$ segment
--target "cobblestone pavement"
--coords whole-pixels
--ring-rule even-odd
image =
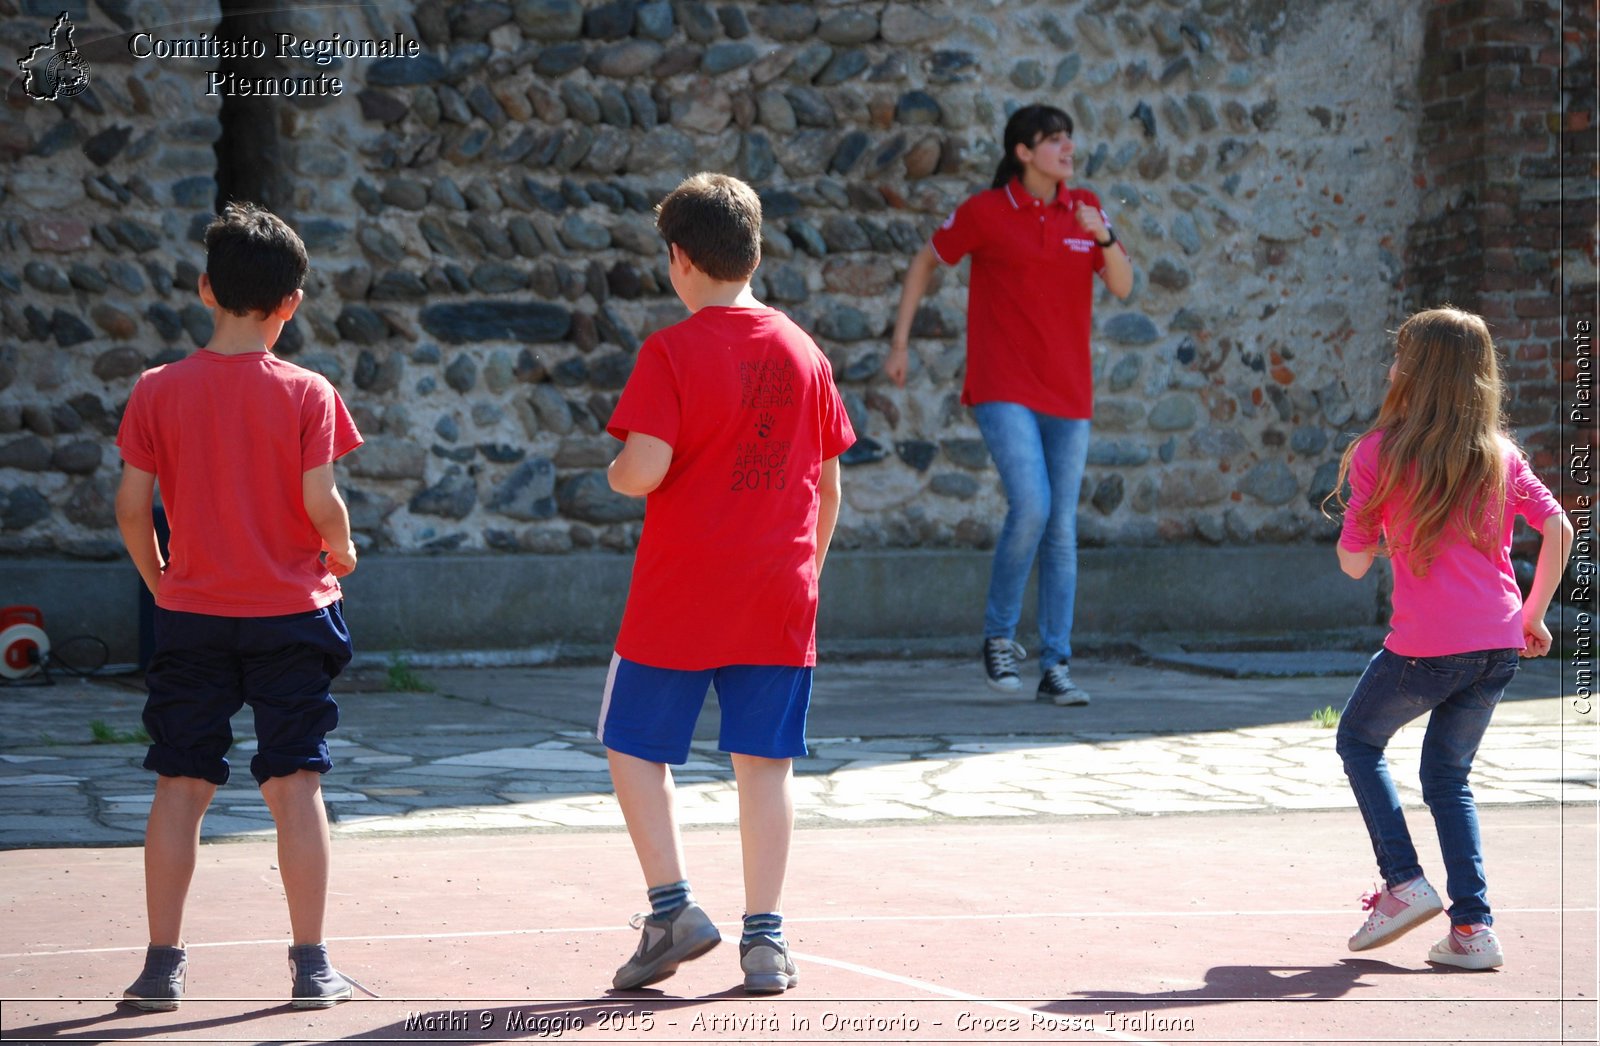
[[[1065,709],[990,693],[970,660],[827,662],[819,669],[810,725],[811,757],[796,762],[798,820],[811,825],[954,819],[1153,815],[1199,812],[1332,809],[1354,806],[1333,747],[1334,730],[1313,721],[1313,712],[1342,706],[1353,676],[1237,679],[1135,663],[1079,658],[1073,674],[1095,699],[1090,707]],[[393,691],[408,673],[367,670],[339,681],[343,723],[330,740],[336,766],[323,785],[336,836],[464,831],[614,829],[623,825],[593,729],[605,668],[573,667],[418,670],[409,674],[429,690]],[[153,775],[139,767],[145,747],[126,736],[137,729],[143,691],[137,676],[0,690],[0,847],[138,844],[152,795]],[[1562,696],[1561,665],[1528,661],[1495,717],[1474,769],[1474,793],[1483,805],[1597,801],[1600,764],[1595,713]],[[723,825],[737,819],[729,759],[716,751],[714,697],[701,721],[690,762],[676,771],[682,824]],[[254,743],[248,714],[235,719],[234,778],[220,791],[203,828],[208,840],[269,833],[271,819],[246,770]],[[1422,727],[1413,723],[1396,738],[1390,754],[1404,802],[1421,805],[1414,781]]]

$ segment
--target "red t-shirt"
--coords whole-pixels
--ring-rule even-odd
[[[771,308],[712,306],[646,339],[607,430],[621,440],[634,430],[672,445],[671,464],[661,485],[647,496],[646,515],[616,649],[623,658],[655,667],[694,670],[740,664],[814,666],[817,593],[815,558],[821,464],[849,449],[855,438],[825,355],[787,316]]]
[[[263,352],[227,356],[201,349],[180,361],[143,373],[131,393],[117,439],[123,461],[156,476],[171,529],[168,563],[156,602],[164,609],[226,617],[279,616],[318,609],[341,598],[341,586],[321,561],[322,540],[304,510],[302,477],[306,471],[330,463],[363,443],[353,421],[333,387],[322,376]]]
[[[970,405],[995,401],[1017,403],[1051,416],[1078,419],[1092,418],[1092,379],[1089,340],[1094,275],[1105,267],[1103,251],[1074,215],[1080,202],[1100,208],[1095,194],[1061,184],[1053,201],[1039,201],[1016,179],[1006,186],[979,193],[960,205],[930,239],[933,250],[942,261],[952,266],[971,253],[967,335],[967,368],[961,402]]]

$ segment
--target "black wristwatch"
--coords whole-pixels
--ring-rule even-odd
[[[1114,230],[1107,228],[1108,238],[1105,242],[1096,241],[1097,246],[1103,249],[1108,248],[1118,242]]]

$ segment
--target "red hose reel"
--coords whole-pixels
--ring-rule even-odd
[[[0,607],[0,680],[21,680],[43,672],[50,650],[49,639],[43,628],[44,621],[41,611],[37,607],[19,606]]]

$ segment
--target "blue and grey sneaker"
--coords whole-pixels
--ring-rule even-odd
[[[741,944],[741,968],[745,975],[743,986],[746,992],[754,994],[773,994],[785,991],[798,983],[797,969],[790,956],[787,941],[774,941],[771,937],[759,936],[747,943]]]
[[[148,1011],[170,1011],[178,1008],[184,991],[186,972],[186,949],[180,946],[161,946],[149,945],[147,950],[143,971],[133,984],[124,991],[123,1000],[129,1005]]]
[[[635,915],[630,921],[630,926],[642,929],[641,939],[635,954],[615,973],[613,987],[620,990],[635,989],[668,978],[674,974],[681,963],[701,956],[721,942],[721,934],[700,906],[691,901],[669,916],[659,919],[646,914]]]
[[[1036,700],[1043,702],[1052,702],[1059,706],[1082,706],[1091,703],[1088,695],[1073,682],[1067,662],[1061,662],[1045,669],[1036,692]]]
[[[1004,637],[991,637],[984,640],[982,652],[986,681],[991,688],[1008,693],[1015,693],[1021,689],[1021,680],[1018,671],[1018,660],[1027,656],[1024,648],[1012,639]]]
[[[377,994],[358,982],[334,969],[329,960],[325,943],[309,945],[294,945],[289,948],[289,958],[293,979],[290,1005],[295,1008],[328,1008],[352,998],[354,987],[377,999]]]

